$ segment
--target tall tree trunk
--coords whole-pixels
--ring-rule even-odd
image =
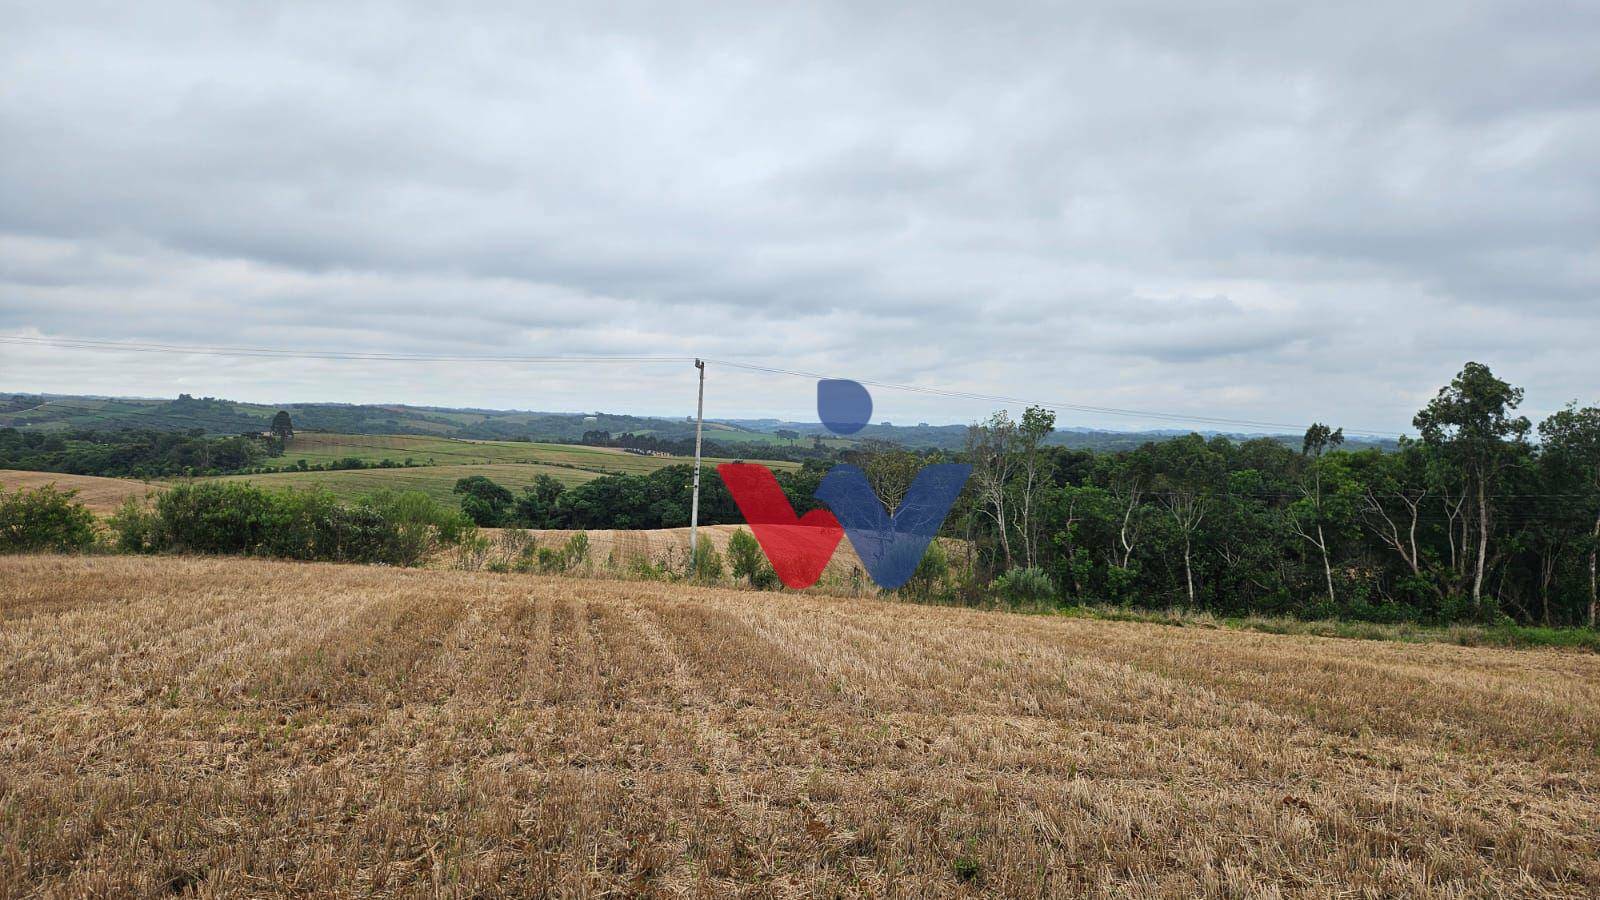
[[[1477,486],[1477,494],[1479,517],[1479,543],[1473,589],[1474,606],[1481,614],[1482,610],[1482,589],[1485,573],[1489,528],[1489,516],[1486,495],[1485,480],[1480,473]]]
[[[1132,491],[1124,515],[1119,535],[1119,539],[1122,550],[1121,568],[1127,568],[1134,545],[1129,539],[1129,528],[1131,521],[1131,517],[1137,505],[1140,495],[1138,491]]]
[[[1600,555],[1600,547],[1592,545],[1588,556],[1590,591],[1590,599],[1587,618],[1589,627],[1594,628],[1596,625],[1597,613],[1600,613],[1600,597],[1597,597],[1597,555]],[[1600,545],[1600,515],[1597,515],[1593,536],[1596,545]]]
[[[1317,524],[1318,544],[1324,564],[1326,582],[1330,603],[1336,603],[1335,591],[1331,573],[1331,566],[1325,538],[1321,523]]]
[[[1194,608],[1196,600],[1194,582],[1192,573],[1191,556],[1191,540],[1186,532],[1185,539],[1184,560],[1189,604],[1190,608]]]
[[[998,505],[996,516],[998,528],[1001,540],[1003,553],[1006,563],[1006,570],[1012,569],[1012,552],[1009,539],[1008,528],[1003,503]]]

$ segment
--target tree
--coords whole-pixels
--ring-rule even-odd
[[[1327,516],[1322,481],[1322,455],[1330,447],[1335,447],[1343,443],[1342,427],[1336,431],[1321,423],[1313,423],[1306,431],[1302,445],[1302,455],[1311,457],[1310,470],[1307,477],[1301,484],[1302,500],[1290,506],[1286,520],[1291,530],[1318,549],[1321,555],[1329,601],[1332,605],[1336,600],[1328,542],[1324,526]]]
[[[1595,515],[1593,526],[1588,536],[1587,570],[1589,599],[1586,619],[1589,626],[1595,627],[1600,609],[1600,598],[1597,594],[1597,558],[1600,554],[1600,407],[1578,408],[1574,402],[1540,423],[1539,431],[1547,453],[1555,463],[1577,474],[1589,504]]]
[[[1304,434],[1302,445],[1302,455],[1316,458],[1321,456],[1325,451],[1339,447],[1345,442],[1342,427],[1336,430],[1322,423],[1313,423]]]
[[[485,527],[497,527],[505,522],[507,509],[514,500],[511,491],[480,474],[458,479],[451,492],[462,495],[461,510],[478,525]]]
[[[791,446],[801,437],[800,433],[796,431],[788,429],[778,429],[773,433],[780,439],[787,440]]]
[[[1471,361],[1413,420],[1425,443],[1446,453],[1459,465],[1475,498],[1478,545],[1474,563],[1472,598],[1474,607],[1483,614],[1483,583],[1488,560],[1492,518],[1491,493],[1504,468],[1513,460],[1516,446],[1524,444],[1531,425],[1526,417],[1511,415],[1523,400],[1524,392],[1495,377],[1487,366]]]
[[[1018,431],[1018,449],[1021,455],[1018,490],[1019,507],[1018,524],[1024,551],[1025,567],[1034,569],[1038,564],[1037,498],[1046,481],[1042,469],[1042,449],[1044,441],[1054,429],[1056,414],[1042,407],[1031,406],[1024,412]]]
[[[516,499],[513,516],[518,525],[528,528],[557,528],[558,502],[565,489],[561,483],[547,474],[539,474],[531,486],[524,487],[522,495]]]
[[[966,454],[973,467],[971,479],[981,510],[995,525],[1004,562],[1001,570],[1009,570],[1013,564],[1013,554],[1010,539],[1011,522],[1006,488],[1018,464],[1016,446],[1021,439],[1018,425],[1001,409],[984,422],[970,426],[967,435]]]
[[[1222,466],[1216,454],[1198,434],[1193,434],[1158,445],[1154,453],[1162,504],[1181,538],[1186,591],[1190,607],[1197,603],[1193,564],[1193,545],[1195,536],[1210,511],[1214,489],[1220,479]]]
[[[845,461],[862,468],[878,499],[891,513],[898,508],[923,465],[923,459],[894,442],[877,439],[865,439],[853,449],[843,454]]]
[[[1423,448],[1408,438],[1401,438],[1399,452],[1388,454],[1369,450],[1371,463],[1364,475],[1365,489],[1362,508],[1363,520],[1383,544],[1398,555],[1413,576],[1419,579],[1423,576],[1423,553],[1419,538],[1423,504],[1430,494]]]
[[[1049,480],[1046,476],[1042,451],[1044,439],[1054,430],[1055,413],[1034,405],[1025,411],[1020,421],[1013,420],[1005,410],[998,411],[984,422],[969,426],[965,454],[973,467],[972,482],[978,508],[994,525],[1005,570],[1013,569],[1019,547],[1025,568],[1037,567],[1039,544],[1038,513],[1039,497]]]
[[[278,411],[272,419],[270,429],[273,435],[282,445],[286,446],[293,440],[294,430],[290,415],[287,411]]]

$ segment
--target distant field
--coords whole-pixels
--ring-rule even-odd
[[[76,499],[97,514],[111,514],[129,497],[141,498],[164,489],[165,485],[160,483],[148,483],[134,480],[43,472],[12,470],[0,470],[0,486],[8,490],[29,489],[52,484],[63,490],[72,489],[78,491]]]
[[[342,498],[351,499],[383,489],[420,491],[453,507],[460,500],[451,490],[459,478],[477,475],[485,476],[516,493],[533,484],[539,475],[549,475],[569,487],[601,476],[596,472],[565,467],[524,463],[507,464],[422,466],[405,468],[345,470],[321,472],[280,472],[258,475],[227,476],[215,480],[228,481],[247,481],[265,488],[323,488]]]
[[[302,459],[314,466],[352,457],[368,462],[411,460],[415,465],[403,468],[320,471],[280,471],[264,474],[224,476],[219,480],[242,480],[272,488],[324,488],[348,500],[380,489],[417,490],[454,505],[458,499],[451,490],[458,479],[481,474],[515,491],[534,483],[538,475],[548,475],[570,487],[610,473],[645,474],[672,465],[693,463],[692,457],[656,457],[629,453],[620,449],[545,443],[464,440],[429,436],[299,433],[284,455],[265,461],[265,466],[286,469]],[[0,470],[0,485],[30,487],[52,481],[80,489],[80,499],[98,513],[109,514],[128,496],[140,497],[163,489],[168,482],[146,483],[128,480]],[[779,471],[799,468],[797,463],[755,459]],[[706,457],[702,462],[709,470],[726,459]]]
[[[20,896],[643,896],[1594,897],[1600,892],[1600,655],[1357,641],[1015,615],[857,599],[663,584],[221,559],[0,556],[0,894]]]
[[[297,472],[283,471],[257,475],[225,476],[225,480],[244,480],[266,487],[323,487],[341,497],[352,498],[381,489],[417,490],[453,505],[457,499],[451,490],[459,478],[480,474],[515,491],[532,484],[543,473],[570,487],[612,473],[645,474],[671,465],[692,464],[692,458],[635,455],[619,449],[560,444],[501,441],[478,441],[411,435],[367,435],[298,433],[282,457],[271,459],[265,464],[286,469],[302,459],[313,466],[351,457],[370,462],[411,460],[415,465],[403,468]],[[799,464],[780,461],[761,461],[775,469],[797,469]],[[707,457],[702,462],[708,469],[725,460]]]
[[[620,449],[561,444],[503,441],[481,441],[410,435],[378,435],[298,433],[282,456],[268,460],[265,465],[286,469],[302,459],[312,465],[350,457],[375,462],[385,459],[403,463],[408,457],[416,464],[447,466],[504,463],[539,463],[580,468],[596,474],[623,473],[644,474],[670,465],[692,463],[692,457],[655,457],[629,453]],[[761,460],[775,469],[796,469],[797,463]],[[706,458],[705,462],[712,465],[729,460]]]

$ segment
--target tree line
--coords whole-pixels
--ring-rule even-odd
[[[1515,620],[1524,623],[1593,625],[1597,614],[1596,556],[1600,548],[1600,408],[1569,405],[1535,426],[1517,412],[1524,394],[1478,363],[1470,363],[1413,418],[1419,437],[1402,439],[1396,451],[1342,449],[1343,431],[1320,423],[1309,427],[1298,449],[1267,439],[1242,441],[1193,435],[1110,455],[1043,447],[1054,414],[1033,407],[1016,422],[1003,412],[971,428],[964,457],[976,467],[953,527],[972,540],[985,576],[1032,569],[1043,573],[1061,596],[1135,605],[1179,606],[1225,614],[1256,613],[1422,622]]]
[[[1023,599],[1188,609],[1225,615],[1253,614],[1424,623],[1466,622],[1592,625],[1598,612],[1596,558],[1600,548],[1600,409],[1572,404],[1536,425],[1516,413],[1524,392],[1471,362],[1414,417],[1417,438],[1402,438],[1394,450],[1347,448],[1341,428],[1311,425],[1296,448],[1278,439],[1184,436],[1111,453],[1047,445],[1055,415],[1035,406],[1014,419],[1003,411],[971,427],[962,450],[912,450],[869,440],[776,476],[799,514],[818,506],[813,491],[830,464],[842,460],[862,466],[884,506],[895,509],[923,465],[967,461],[975,472],[944,527],[944,536],[966,540],[973,551],[949,578],[937,579],[945,600],[983,602],[1000,592]],[[570,489],[545,476],[518,494],[477,475],[456,484],[464,510],[478,524],[545,528],[661,528],[688,525],[692,474],[689,466],[671,466],[646,475],[610,474]],[[719,478],[702,478],[701,521],[707,524],[743,521]]]
[[[256,434],[210,437],[201,428],[182,431],[131,428],[110,430],[76,429],[57,431],[24,431],[9,427],[0,429],[0,468],[115,477],[148,478],[229,474],[247,471],[282,453],[283,440]]]

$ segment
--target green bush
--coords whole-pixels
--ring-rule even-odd
[[[589,561],[590,551],[590,542],[586,532],[580,531],[569,537],[563,549],[567,561],[566,568],[571,569],[584,565]]]
[[[693,563],[693,576],[698,581],[712,583],[720,581],[725,573],[723,560],[708,536],[701,534],[696,542]]]
[[[76,490],[57,490],[52,484],[33,489],[24,489],[9,493],[0,488],[0,552],[54,551],[59,552],[82,551],[92,546],[95,539],[95,522],[93,514],[75,500]]]
[[[128,497],[109,521],[115,545],[119,550],[136,553],[153,552],[165,542],[160,533],[161,520],[155,513],[145,508],[144,504],[132,497]]]
[[[270,527],[276,524],[270,515],[271,499],[267,492],[248,484],[233,482],[202,482],[178,485],[159,495],[156,501],[156,514],[161,520],[159,536],[165,543],[156,550],[210,554],[244,554],[258,552]]]
[[[901,590],[909,596],[921,599],[928,599],[944,592],[945,584],[949,574],[949,564],[947,552],[938,541],[934,540],[929,545],[912,576]]]
[[[994,580],[991,586],[999,598],[1008,603],[1018,605],[1043,603],[1052,600],[1055,595],[1055,588],[1046,572],[1038,568],[1023,568],[1017,567],[1009,570]]]
[[[385,489],[368,496],[364,502],[387,518],[404,526],[430,527],[434,529],[438,540],[445,545],[454,545],[475,525],[464,512],[439,503],[421,491],[397,491]]]
[[[437,544],[461,542],[471,527],[464,517],[421,495],[387,493],[344,506],[330,493],[320,490],[270,492],[247,484],[216,482],[177,485],[160,496],[151,511],[130,500],[110,521],[119,548],[133,552],[171,552],[256,555],[295,559],[379,563],[406,566],[419,564]]]
[[[761,576],[762,569],[766,562],[759,543],[750,532],[744,529],[738,529],[731,537],[728,547],[728,558],[733,576],[737,578],[744,578],[750,585],[760,587],[757,581]]]

